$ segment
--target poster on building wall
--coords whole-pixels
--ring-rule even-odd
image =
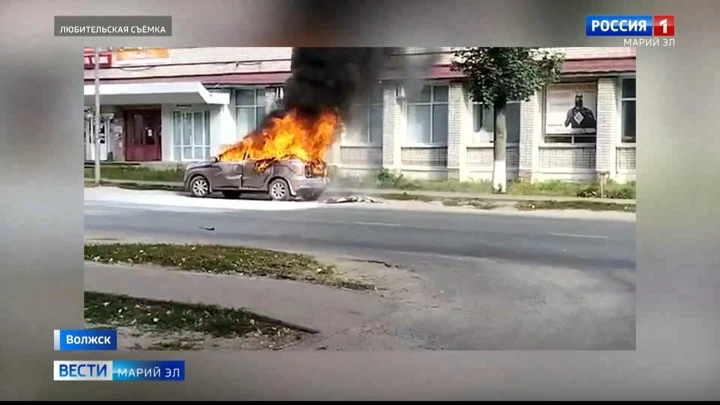
[[[150,48],[138,47],[134,48],[125,47],[121,48],[118,48],[115,52],[116,61],[127,61],[148,60],[165,59],[169,58],[169,48]]]
[[[557,83],[548,86],[546,92],[545,114],[546,134],[595,134],[597,126],[597,83],[589,82],[587,83]]]
[[[127,66],[147,66],[168,64],[170,61],[170,48],[131,48],[125,47],[123,48],[114,48],[113,52],[113,56],[116,66],[124,67]]]

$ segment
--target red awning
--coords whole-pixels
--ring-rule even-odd
[[[636,69],[636,60],[633,56],[632,58],[618,58],[566,60],[563,67],[563,74],[569,74],[598,73],[621,73],[634,72]]]

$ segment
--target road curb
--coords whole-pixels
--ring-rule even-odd
[[[465,193],[450,193],[443,195],[438,192],[409,190],[370,190],[336,189],[325,194],[329,197],[344,197],[361,195],[373,198],[384,198],[388,200],[399,201],[407,200],[428,201],[460,200],[483,201],[502,203],[522,203],[538,201],[545,202],[571,202],[605,204],[626,205],[637,206],[636,200],[603,199],[593,198],[567,197],[511,195],[485,195]],[[184,191],[184,187],[181,183],[129,181],[119,180],[102,180],[99,186],[114,187],[124,189],[142,191]]]

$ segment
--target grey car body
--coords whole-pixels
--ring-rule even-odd
[[[327,176],[313,174],[309,167],[305,163],[298,159],[283,160],[274,162],[265,170],[261,172],[255,170],[256,161],[250,160],[234,162],[222,162],[213,159],[205,162],[189,164],[185,169],[184,182],[186,188],[193,197],[206,197],[218,191],[228,198],[237,198],[243,193],[266,193],[274,200],[287,200],[296,197],[308,200],[315,200],[324,192],[327,185]]]

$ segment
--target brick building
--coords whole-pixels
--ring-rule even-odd
[[[182,163],[206,158],[217,152],[221,146],[235,142],[252,129],[282,92],[282,84],[288,76],[291,48],[175,48],[171,49],[122,49],[101,55],[101,100],[104,117],[101,136],[105,141],[101,159],[165,163]],[[635,180],[635,48],[557,48],[566,55],[562,81],[543,90],[527,101],[513,102],[508,107],[508,178],[583,180],[594,180],[599,172],[608,172],[612,178],[621,181]],[[331,148],[329,161],[347,175],[361,175],[382,167],[400,171],[410,177],[432,179],[486,180],[490,178],[492,170],[492,112],[470,102],[462,76],[448,68],[453,53],[447,48],[431,51],[439,56],[424,78],[422,91],[407,95],[391,67],[363,104],[356,106],[354,118]],[[92,58],[86,54],[85,87],[85,105],[93,106]],[[581,95],[588,120],[573,123],[573,105],[577,95]],[[428,49],[406,48],[407,57],[427,57]],[[88,113],[85,138],[91,127]],[[87,158],[91,157],[93,150],[88,148]]]

